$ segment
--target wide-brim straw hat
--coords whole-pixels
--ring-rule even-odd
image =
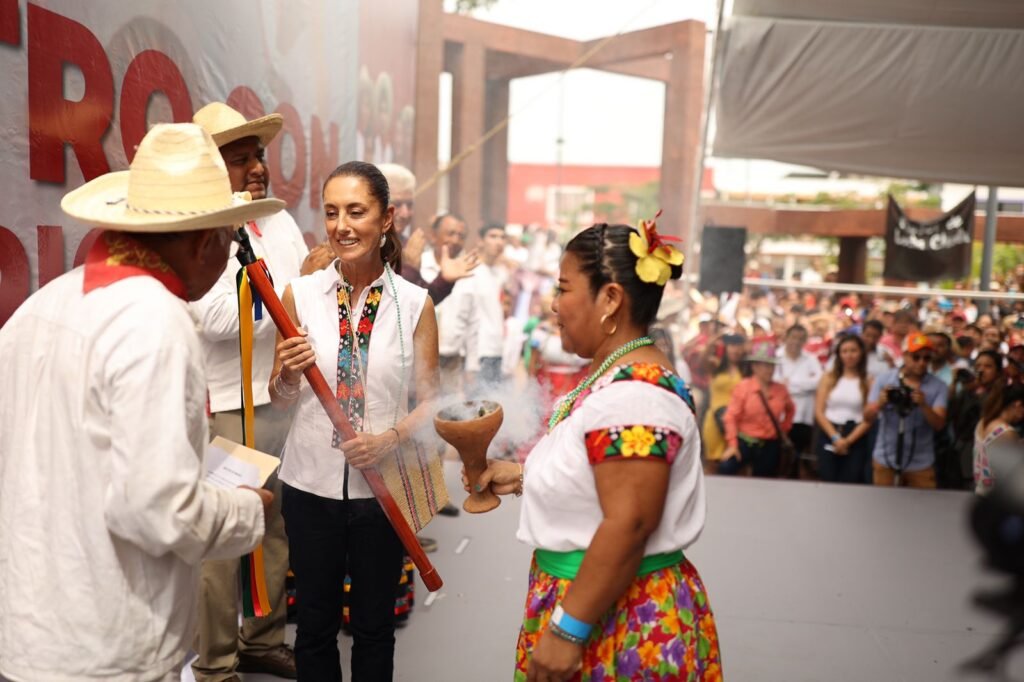
[[[224,146],[240,139],[248,137],[258,137],[261,146],[265,148],[281,130],[283,123],[283,115],[275,113],[251,120],[246,120],[242,114],[226,104],[219,102],[211,102],[193,114],[193,122],[201,126],[211,134],[218,147]]]
[[[225,164],[213,138],[200,126],[188,123],[155,125],[140,144],[128,171],[107,173],[68,193],[61,201],[61,208],[70,216],[88,224],[120,231],[143,233],[162,233],[235,226],[282,211],[286,203],[276,199],[248,200],[248,195],[233,194]]]

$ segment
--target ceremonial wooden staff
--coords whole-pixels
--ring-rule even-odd
[[[360,470],[407,553],[412,559],[427,589],[432,592],[439,590],[444,583],[428,558],[386,486],[380,473],[374,467]],[[245,269],[253,289],[257,291],[273,321],[284,338],[292,338],[301,336],[275,292],[262,260],[256,258],[244,226],[236,231],[235,240],[239,245],[237,259]],[[304,371],[305,376],[335,428],[345,441],[353,439],[357,435],[318,367],[314,364]]]

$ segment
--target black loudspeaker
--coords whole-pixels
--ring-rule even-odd
[[[742,282],[745,266],[745,244],[747,232],[746,227],[729,227],[705,226],[702,233],[700,259],[699,290],[716,294],[739,292],[744,288]]]

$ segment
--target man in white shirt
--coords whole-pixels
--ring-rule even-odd
[[[55,279],[27,300],[0,331],[0,380],[7,394],[0,404],[0,678],[19,680],[177,680],[195,629],[199,564],[203,559],[237,557],[256,548],[264,532],[264,514],[273,497],[267,490],[220,489],[204,481],[203,453],[207,444],[206,385],[200,343],[187,302],[199,299],[216,281],[228,261],[233,225],[281,211],[284,203],[273,200],[246,202],[232,196],[226,169],[211,136],[193,124],[156,125],[141,142],[128,172],[105,174],[63,197],[62,209],[83,223],[107,228],[91,246],[85,264]]]
[[[436,306],[439,342],[439,362],[442,390],[445,394],[459,393],[463,389],[464,369],[478,363],[478,343],[477,332],[479,316],[475,307],[474,278],[470,277],[456,281],[450,295]],[[464,246],[466,237],[466,225],[462,219],[452,214],[441,214],[434,219],[431,228],[431,241],[433,249],[423,252],[420,271],[425,280],[432,281],[441,273],[439,264],[443,256],[442,248],[447,247],[448,256],[453,258],[459,255]]]
[[[428,270],[429,278],[425,277],[420,270],[427,239],[426,232],[414,226],[414,197],[417,178],[406,168],[398,164],[387,163],[377,166],[388,182],[391,204],[394,208],[394,225],[403,242],[401,276],[410,282],[426,289],[436,307],[450,294],[456,281],[470,275],[478,260],[475,253],[449,253],[442,247],[439,259],[429,254],[428,261],[434,265]]]
[[[794,403],[795,413],[792,427],[788,435],[795,447],[798,456],[809,452],[814,428],[814,406],[816,390],[823,374],[822,366],[816,356],[803,350],[808,338],[808,331],[801,325],[793,325],[785,333],[783,347],[778,351],[779,362],[776,366],[775,380],[786,386]]]
[[[867,355],[867,373],[873,382],[880,375],[895,366],[894,360],[888,349],[879,343],[884,333],[884,324],[878,320],[868,320],[862,326],[861,337],[864,342]]]
[[[197,682],[220,682],[237,678],[234,671],[270,673],[295,678],[294,654],[284,643],[287,604],[285,586],[288,563],[287,540],[280,511],[279,484],[275,475],[268,485],[278,500],[269,511],[263,549],[266,583],[272,613],[262,618],[249,618],[238,628],[238,591],[239,561],[210,561],[203,564],[200,600],[200,617],[195,648],[199,657],[191,664]],[[208,379],[212,434],[237,442],[243,441],[237,276],[241,266],[232,260],[210,292],[192,306],[199,321]],[[256,199],[267,197],[268,176],[263,151],[284,123],[279,113],[248,121],[224,103],[212,102],[196,112],[193,120],[212,135],[227,166],[233,192],[247,191]],[[310,253],[294,220],[286,210],[245,225],[255,254],[266,262],[279,297],[292,279],[327,266],[334,259],[330,249],[320,244]],[[290,425],[291,413],[272,408],[268,390],[274,354],[276,328],[266,311],[254,324],[251,382],[255,407],[255,442],[249,446],[279,457]]]
[[[472,359],[467,357],[467,372],[479,386],[495,386],[502,381],[502,360],[505,330],[502,300],[505,272],[499,263],[505,247],[505,226],[500,224],[489,224],[480,229],[481,244],[480,248],[481,264],[474,271],[468,282],[472,289],[477,324],[476,331],[476,353]]]

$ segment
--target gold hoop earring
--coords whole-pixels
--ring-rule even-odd
[[[611,314],[605,313],[600,319],[600,327],[602,332],[609,336],[614,335],[617,331],[617,322],[613,319],[613,327],[611,331],[605,333],[604,327],[604,323]]]

